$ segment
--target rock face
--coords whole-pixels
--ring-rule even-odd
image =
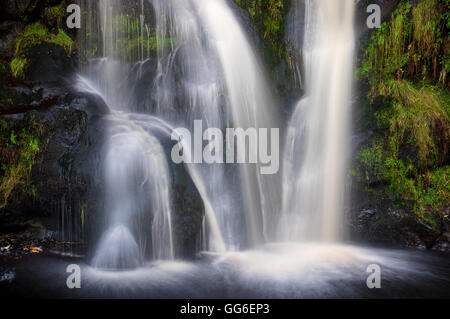
[[[30,59],[30,65],[27,69],[25,77],[27,81],[38,82],[51,82],[64,80],[64,79],[75,72],[77,64],[77,60],[68,56],[64,48],[55,44],[48,43],[44,43],[32,49],[33,53]]]
[[[55,21],[45,21],[41,19],[45,8],[61,4],[62,0],[49,0],[38,2],[36,6],[29,0],[14,1],[4,0],[0,14],[0,119],[26,127],[27,120],[32,117],[37,124],[45,128],[45,136],[39,140],[40,151],[34,162],[31,174],[32,195],[13,196],[6,207],[0,208],[0,225],[14,225],[0,231],[25,231],[33,236],[50,236],[58,241],[83,243],[88,247],[81,252],[89,255],[99,236],[104,205],[102,201],[104,185],[103,166],[103,147],[108,129],[105,117],[110,111],[103,99],[93,94],[74,92],[75,74],[80,58],[74,45],[71,55],[60,45],[43,40],[31,48],[31,54],[27,55],[28,67],[21,78],[15,78],[10,69],[10,64],[15,55],[16,44],[18,37],[16,30],[21,30],[30,23],[41,22],[51,34],[55,35]],[[171,164],[173,203],[175,214],[173,219],[176,237],[177,256],[193,257],[198,247],[203,211],[201,198],[184,167]],[[140,112],[151,109],[151,105],[144,105],[142,101],[151,101],[152,91],[147,88],[152,87],[157,65],[155,59],[150,59],[141,64],[136,64],[137,85],[129,88],[137,102],[135,111]],[[75,37],[69,30],[65,30],[69,36]],[[36,231],[29,225],[37,225]]]
[[[58,240],[68,242],[79,242],[87,244],[87,252],[89,256],[101,234],[102,218],[104,211],[103,195],[104,183],[103,169],[105,133],[109,131],[104,116],[110,112],[102,99],[95,95],[75,93],[66,88],[70,92],[60,96],[59,102],[45,110],[34,110],[27,113],[9,116],[11,120],[20,121],[27,116],[33,116],[35,120],[46,128],[45,144],[33,167],[32,184],[35,188],[34,196],[17,198],[11,201],[5,209],[13,219],[16,212],[17,218],[38,220]],[[183,165],[176,165],[170,162],[174,213],[173,219],[177,256],[189,258],[194,256],[198,248],[203,212],[203,205],[199,194]],[[168,159],[172,146],[171,141],[165,141]],[[56,89],[44,89],[43,95]]]
[[[368,189],[363,185],[357,184],[353,185],[351,204],[348,208],[346,219],[346,226],[349,231],[349,239],[353,241],[365,243],[401,246],[406,247],[413,247],[443,251],[450,251],[450,243],[449,238],[450,224],[444,220],[439,228],[443,231],[436,231],[436,227],[432,227],[421,221],[410,212],[396,206],[392,199],[385,195],[382,188],[374,188]]]

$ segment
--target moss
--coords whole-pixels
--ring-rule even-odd
[[[39,140],[44,136],[45,132],[44,127],[36,122],[33,116],[29,116],[25,119],[25,123],[22,123],[0,119],[0,129],[2,134],[0,136],[0,150],[2,154],[1,160],[0,199],[0,206],[4,208],[12,197],[24,194],[30,195],[34,195],[34,189],[31,183],[31,172],[36,159],[41,150]]]
[[[449,6],[450,1],[426,0],[422,0],[413,9],[407,1],[401,1],[391,16],[390,20],[384,23],[381,28],[373,33],[364,52],[361,66],[358,71],[362,80],[367,82],[369,88],[366,102],[371,113],[366,115],[369,121],[375,123],[375,134],[370,143],[360,150],[356,157],[356,165],[351,174],[369,187],[376,183],[386,185],[384,190],[400,207],[409,209],[420,219],[437,228],[448,206],[449,191],[448,178],[449,173],[450,99],[447,86],[441,86],[445,83],[448,69],[448,37],[444,36],[446,29],[448,33],[448,15],[444,9]]]
[[[10,69],[14,77],[19,78],[25,77],[24,76],[24,74],[25,68],[27,64],[28,63],[26,58],[20,58],[17,57],[13,59],[10,64]]]
[[[50,7],[46,7],[43,14],[42,19],[49,25],[56,26],[54,27],[60,28],[63,26],[63,22],[66,15],[66,6],[64,1],[58,5]]]
[[[387,190],[394,198],[400,206],[409,208],[420,218],[432,223],[441,218],[440,213],[445,210],[444,204],[449,192],[441,187],[448,187],[448,155],[450,131],[449,107],[450,98],[447,92],[435,86],[426,86],[418,87],[405,80],[391,80],[380,83],[372,92],[384,97],[383,107],[374,114],[377,121],[377,129],[375,138],[371,145],[361,150],[356,157],[357,167],[352,174],[369,186],[374,183],[384,183],[388,186]]]
[[[449,70],[449,53],[448,22],[449,16],[447,11],[450,7],[450,1],[446,0],[446,4],[437,0],[422,0],[411,10],[411,4],[405,1],[401,1],[388,22],[384,22],[379,30],[372,35],[370,43],[365,51],[360,72],[363,78],[368,78],[371,84],[394,77],[400,79],[406,76],[415,77],[420,80],[431,79],[445,84],[447,74]]]
[[[380,29],[372,35],[369,45],[365,51],[360,74],[369,80],[370,84],[375,84],[380,81],[392,76],[396,76],[401,74],[408,61],[410,52],[407,44],[410,38],[411,28],[411,24],[407,16],[412,6],[406,2],[401,2],[393,13],[390,21],[382,24]]]
[[[285,56],[284,31],[284,20],[287,10],[287,4],[281,0],[234,0],[236,4],[249,13],[251,17],[256,30],[263,40],[265,48],[269,52],[268,61],[273,67],[280,62]]]
[[[357,155],[357,160],[359,165],[358,169],[352,170],[352,175],[357,178],[360,182],[364,183],[368,186],[379,183],[383,181],[385,169],[383,159],[383,146],[380,142],[375,140],[370,147],[363,148]]]
[[[69,56],[71,54],[75,43],[62,29],[59,29],[57,34],[50,33],[42,23],[38,21],[30,24],[25,27],[22,32],[19,32],[16,42],[15,48],[14,57],[10,64],[12,74],[16,77],[24,77],[30,59],[28,58],[32,53],[31,51],[33,47],[37,46],[43,43],[52,43],[63,47]]]
[[[418,89],[406,80],[392,80],[381,84],[378,88],[380,94],[394,99],[390,106],[380,111],[375,114],[379,122],[380,127],[387,126],[389,130],[389,135],[392,141],[390,144],[392,154],[398,154],[400,147],[404,144],[411,145],[416,153],[418,157],[414,162],[417,167],[422,168],[430,166],[442,164],[446,159],[448,150],[448,142],[450,135],[449,110],[449,96],[445,91],[441,91],[435,87],[429,86],[425,86]]]
[[[73,40],[67,35],[63,29],[59,29],[58,33],[55,35],[48,38],[47,42],[56,44],[64,48],[68,55],[71,55],[73,48],[75,44]]]

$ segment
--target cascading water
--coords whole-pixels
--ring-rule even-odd
[[[101,96],[113,111],[105,120],[108,124],[107,141],[105,148],[104,173],[105,186],[104,207],[104,231],[91,264],[98,268],[112,269],[137,268],[150,253],[154,259],[174,259],[174,243],[172,227],[172,213],[171,180],[166,156],[163,147],[151,131],[144,129],[126,114],[117,111],[122,110],[127,111],[135,108],[135,99],[130,88],[130,70],[133,71],[133,63],[127,59],[142,60],[145,56],[143,44],[145,31],[143,12],[143,3],[139,6],[138,15],[124,14],[122,0],[107,1],[101,0],[93,12],[98,12],[100,19],[93,17],[89,24],[91,29],[98,23],[98,34],[102,35],[101,45],[103,50],[102,59],[93,59],[78,81],[78,90]],[[135,39],[136,46],[134,54],[120,46],[120,39]],[[93,50],[94,44],[88,43],[84,45],[84,51]],[[85,6],[91,5],[88,1]]]
[[[285,149],[283,180],[283,206],[281,219],[278,230],[278,240],[285,241],[311,240],[316,241],[337,241],[340,237],[340,224],[343,212],[346,163],[349,135],[349,122],[354,42],[353,18],[354,14],[354,1],[324,0],[320,1],[306,0],[306,12],[305,35],[303,49],[306,85],[306,95],[297,106],[288,127]]]
[[[194,119],[203,120],[204,128],[226,128],[231,124],[240,128],[279,128],[278,117],[270,91],[255,55],[246,37],[228,5],[222,0],[209,1],[191,0],[187,1],[161,0],[152,0],[156,13],[158,39],[173,38],[171,49],[160,52],[158,66],[158,73],[156,81],[158,101],[157,110],[163,116],[175,108],[187,111],[187,121],[186,126],[192,130]],[[244,247],[243,242],[251,245],[260,244],[267,238],[264,227],[269,224],[269,217],[274,215],[280,205],[278,179],[278,175],[264,176],[259,173],[260,165],[240,165],[243,208],[236,205],[235,171],[227,172],[224,164],[214,164],[192,168],[200,178],[197,183],[197,187],[203,190],[203,199],[211,205],[207,217],[210,235],[208,249],[213,251],[234,250]],[[247,228],[247,236],[240,235],[244,229],[240,226],[244,214]],[[180,115],[186,120],[186,112]]]
[[[143,198],[146,178],[168,180],[166,171],[152,169],[160,175],[147,176],[142,165],[149,165],[146,153],[137,150],[149,148],[151,133],[138,131],[143,124],[127,120],[118,111],[132,112],[137,110],[153,113],[174,127],[179,126],[193,130],[195,120],[203,120],[203,129],[216,128],[224,130],[232,125],[241,128],[278,128],[279,124],[274,102],[255,55],[228,4],[224,0],[206,1],[195,0],[183,1],[152,0],[148,2],[153,5],[156,24],[155,30],[147,24],[148,14],[145,9],[147,3],[142,1],[130,10],[122,0],[101,0],[95,8],[88,2],[84,4],[99,14],[91,16],[86,29],[97,29],[97,40],[91,33],[92,40],[85,39],[84,51],[98,57],[97,51],[103,52],[100,58],[93,58],[80,81],[79,88],[87,92],[100,95],[115,112],[110,116],[111,136],[107,153],[105,174],[107,187],[106,192],[106,213],[109,217],[110,233],[129,239],[135,237],[142,255],[146,245],[142,240],[142,233],[133,231],[128,224],[149,207]],[[278,175],[260,175],[261,164],[242,164],[238,166],[221,164],[185,164],[203,200],[206,213],[207,249],[213,251],[237,250],[247,245],[261,244],[268,239],[266,228],[282,203],[279,198]],[[172,247],[172,253],[153,254],[156,259],[173,257],[173,243],[170,222],[170,208],[167,204],[162,214],[154,211],[153,225],[157,225],[157,216],[165,216],[162,224],[167,234],[151,241]],[[101,257],[107,261],[102,263],[110,266],[111,255],[121,255],[116,252],[106,253],[107,242],[113,239],[110,235],[104,235],[93,263],[101,266]],[[135,88],[142,82],[147,83],[150,77],[155,83],[146,89],[155,93],[150,97],[136,96]],[[145,74],[145,69],[153,63],[157,63],[156,74]],[[152,198],[152,202],[166,203],[171,198],[160,193],[159,199]],[[150,52],[147,48],[156,43],[157,49]],[[272,143],[278,143],[277,136],[272,136]],[[117,215],[121,216],[122,222],[115,222]],[[257,150],[252,148],[249,152],[254,152],[258,158]],[[235,151],[234,145],[225,145]],[[125,226],[131,232],[123,231]],[[158,60],[153,59],[154,51]],[[141,181],[136,176],[145,177]]]
[[[448,255],[418,250],[367,248],[330,243],[340,238],[339,224],[343,209],[349,118],[353,47],[353,0],[293,0],[291,17],[297,26],[286,28],[292,48],[301,49],[299,31],[304,23],[302,8],[305,3],[304,74],[300,73],[300,64],[292,65],[297,73],[296,87],[306,86],[306,96],[297,104],[286,133],[282,181],[276,175],[260,176],[261,165],[235,165],[187,163],[183,166],[172,164],[167,155],[174,142],[169,138],[180,139],[187,158],[192,158],[190,143],[182,138],[183,129],[192,129],[194,120],[203,120],[204,128],[225,128],[230,125],[243,128],[277,128],[279,122],[269,90],[255,56],[232,12],[232,1],[220,0],[101,0],[97,1],[81,0],[87,15],[85,24],[86,38],[80,42],[85,54],[91,57],[88,66],[79,77],[77,85],[81,98],[87,98],[86,111],[96,110],[90,95],[100,96],[112,110],[108,113],[102,102],[89,122],[99,124],[97,132],[106,132],[104,152],[95,155],[95,159],[104,158],[104,185],[98,185],[105,197],[94,205],[103,209],[104,220],[88,211],[88,222],[99,221],[93,227],[99,229],[99,242],[90,266],[78,259],[84,289],[67,290],[66,286],[76,274],[66,277],[67,261],[41,254],[12,263],[20,266],[11,283],[0,280],[1,287],[8,297],[20,294],[27,297],[134,298],[385,298],[449,297],[450,277]],[[203,225],[208,236],[203,248],[215,251],[198,261],[175,261],[184,232],[185,219],[195,218],[195,232]],[[189,201],[175,201],[172,197],[196,197],[200,193],[206,212],[206,220],[197,214],[202,205],[195,205],[179,212],[174,210]],[[382,271],[382,289],[368,289],[371,280],[377,276],[377,265]],[[156,12],[156,31],[149,16],[150,3]],[[63,209],[62,220],[78,217],[70,210]],[[102,269],[134,269],[122,272],[106,272]],[[175,193],[178,186],[192,188]],[[188,237],[194,247],[199,238]],[[6,251],[17,249],[15,241]]]
[[[204,129],[211,128],[225,128],[227,121],[227,111],[221,100],[221,72],[215,54],[206,39],[198,15],[197,1],[179,1],[155,0],[151,2],[155,9],[157,38],[162,49],[158,53],[158,68],[155,80],[156,90],[156,110],[159,116],[180,123],[192,132],[194,127],[194,120],[202,120]],[[239,244],[239,209],[233,203],[229,182],[225,174],[225,166],[221,164],[211,164],[205,165],[195,164],[188,167],[206,205],[206,216],[208,224],[208,247],[203,248],[216,251],[237,248]],[[168,38],[172,39],[171,46],[164,45]]]
[[[234,126],[245,129],[252,128],[280,128],[279,110],[277,109],[268,84],[265,80],[265,76],[251,47],[244,33],[227,4],[221,1],[197,1],[202,4],[202,17],[210,38],[218,55],[222,67],[229,100],[229,106]],[[271,239],[270,227],[279,211],[281,205],[279,176],[276,171],[266,175],[261,174],[261,158],[258,157],[256,148],[249,149],[258,160],[258,164],[254,165],[245,164],[240,166],[245,213],[249,246],[259,245]],[[275,145],[279,143],[278,136],[272,135],[268,142],[268,146],[274,153]]]
[[[111,137],[107,147],[107,152],[105,164],[106,190],[105,209],[108,215],[110,227],[100,244],[98,253],[94,259],[93,265],[100,268],[126,268],[139,265],[139,261],[144,258],[147,247],[147,237],[151,237],[153,259],[174,259],[174,253],[171,220],[170,176],[165,153],[158,140],[124,116],[113,115],[111,119]],[[133,236],[128,229],[133,229],[137,235],[139,244],[133,243]],[[151,221],[148,217],[149,210],[152,214]],[[121,256],[124,252],[127,256]]]

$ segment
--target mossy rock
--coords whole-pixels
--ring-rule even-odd
[[[35,81],[48,82],[60,80],[74,73],[76,69],[76,61],[68,56],[64,48],[56,44],[44,43],[33,49],[33,56],[28,59],[29,65],[25,72],[25,79],[28,81]]]
[[[75,47],[75,42],[67,35],[63,29],[58,29],[58,33],[50,33],[46,27],[40,22],[35,22],[26,26],[19,32],[16,41],[14,56],[10,63],[11,73],[16,77],[31,81],[53,81],[74,71],[75,61],[72,54]]]

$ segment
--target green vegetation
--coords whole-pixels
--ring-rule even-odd
[[[411,9],[411,5],[405,1],[401,2],[393,13],[390,21],[383,23],[380,29],[373,34],[364,55],[360,72],[363,78],[367,78],[372,85],[391,78],[400,78],[408,77],[415,80],[423,81],[427,79],[435,81],[439,80],[441,84],[446,85],[447,74],[450,67],[449,57],[450,43],[448,35],[450,1],[446,0],[444,5],[443,1],[433,0],[422,0],[415,8]]]
[[[70,55],[75,44],[73,40],[61,29],[59,29],[57,34],[50,33],[42,23],[38,21],[27,25],[19,34],[16,41],[14,56],[10,64],[11,73],[16,77],[24,77],[26,69],[28,65],[30,53],[32,55],[31,49],[43,43],[52,43],[64,47],[68,55]]]
[[[15,57],[12,61],[11,60],[10,67],[11,71],[14,76],[14,77],[19,78],[24,77],[24,71],[27,64],[28,63],[26,58]]]
[[[27,116],[25,125],[19,125],[13,121],[8,121],[4,119],[0,119],[0,128],[1,132],[0,137],[1,166],[0,167],[1,174],[0,181],[0,207],[4,207],[8,202],[11,197],[23,194],[33,195],[34,189],[31,183],[31,172],[37,156],[41,150],[39,140],[43,138],[45,131],[44,127],[36,122],[33,116]]]
[[[58,45],[64,48],[68,55],[71,55],[74,45],[74,41],[66,34],[64,30],[60,29],[59,29],[57,34],[50,37],[47,41],[49,43],[53,43]]]
[[[63,26],[64,19],[66,15],[66,9],[67,5],[64,1],[58,5],[50,7],[46,7],[45,9],[42,17],[45,22],[49,25],[51,25],[57,28],[62,28]]]
[[[447,35],[449,30],[449,1],[423,0],[414,8],[406,1],[401,1],[389,20],[371,36],[358,73],[362,80],[368,83],[369,120],[373,123],[374,137],[356,156],[357,165],[351,174],[369,187],[377,185],[386,185],[385,191],[402,207],[410,209],[420,219],[436,227],[448,208],[450,195],[449,174],[450,98],[446,76],[448,69],[449,40]]]
[[[269,61],[272,65],[276,65],[280,60],[284,58],[285,47],[283,38],[284,36],[284,20],[287,9],[285,2],[281,0],[235,0],[236,4],[249,13],[253,21],[256,31],[263,36],[264,43],[266,48],[269,52]]]

